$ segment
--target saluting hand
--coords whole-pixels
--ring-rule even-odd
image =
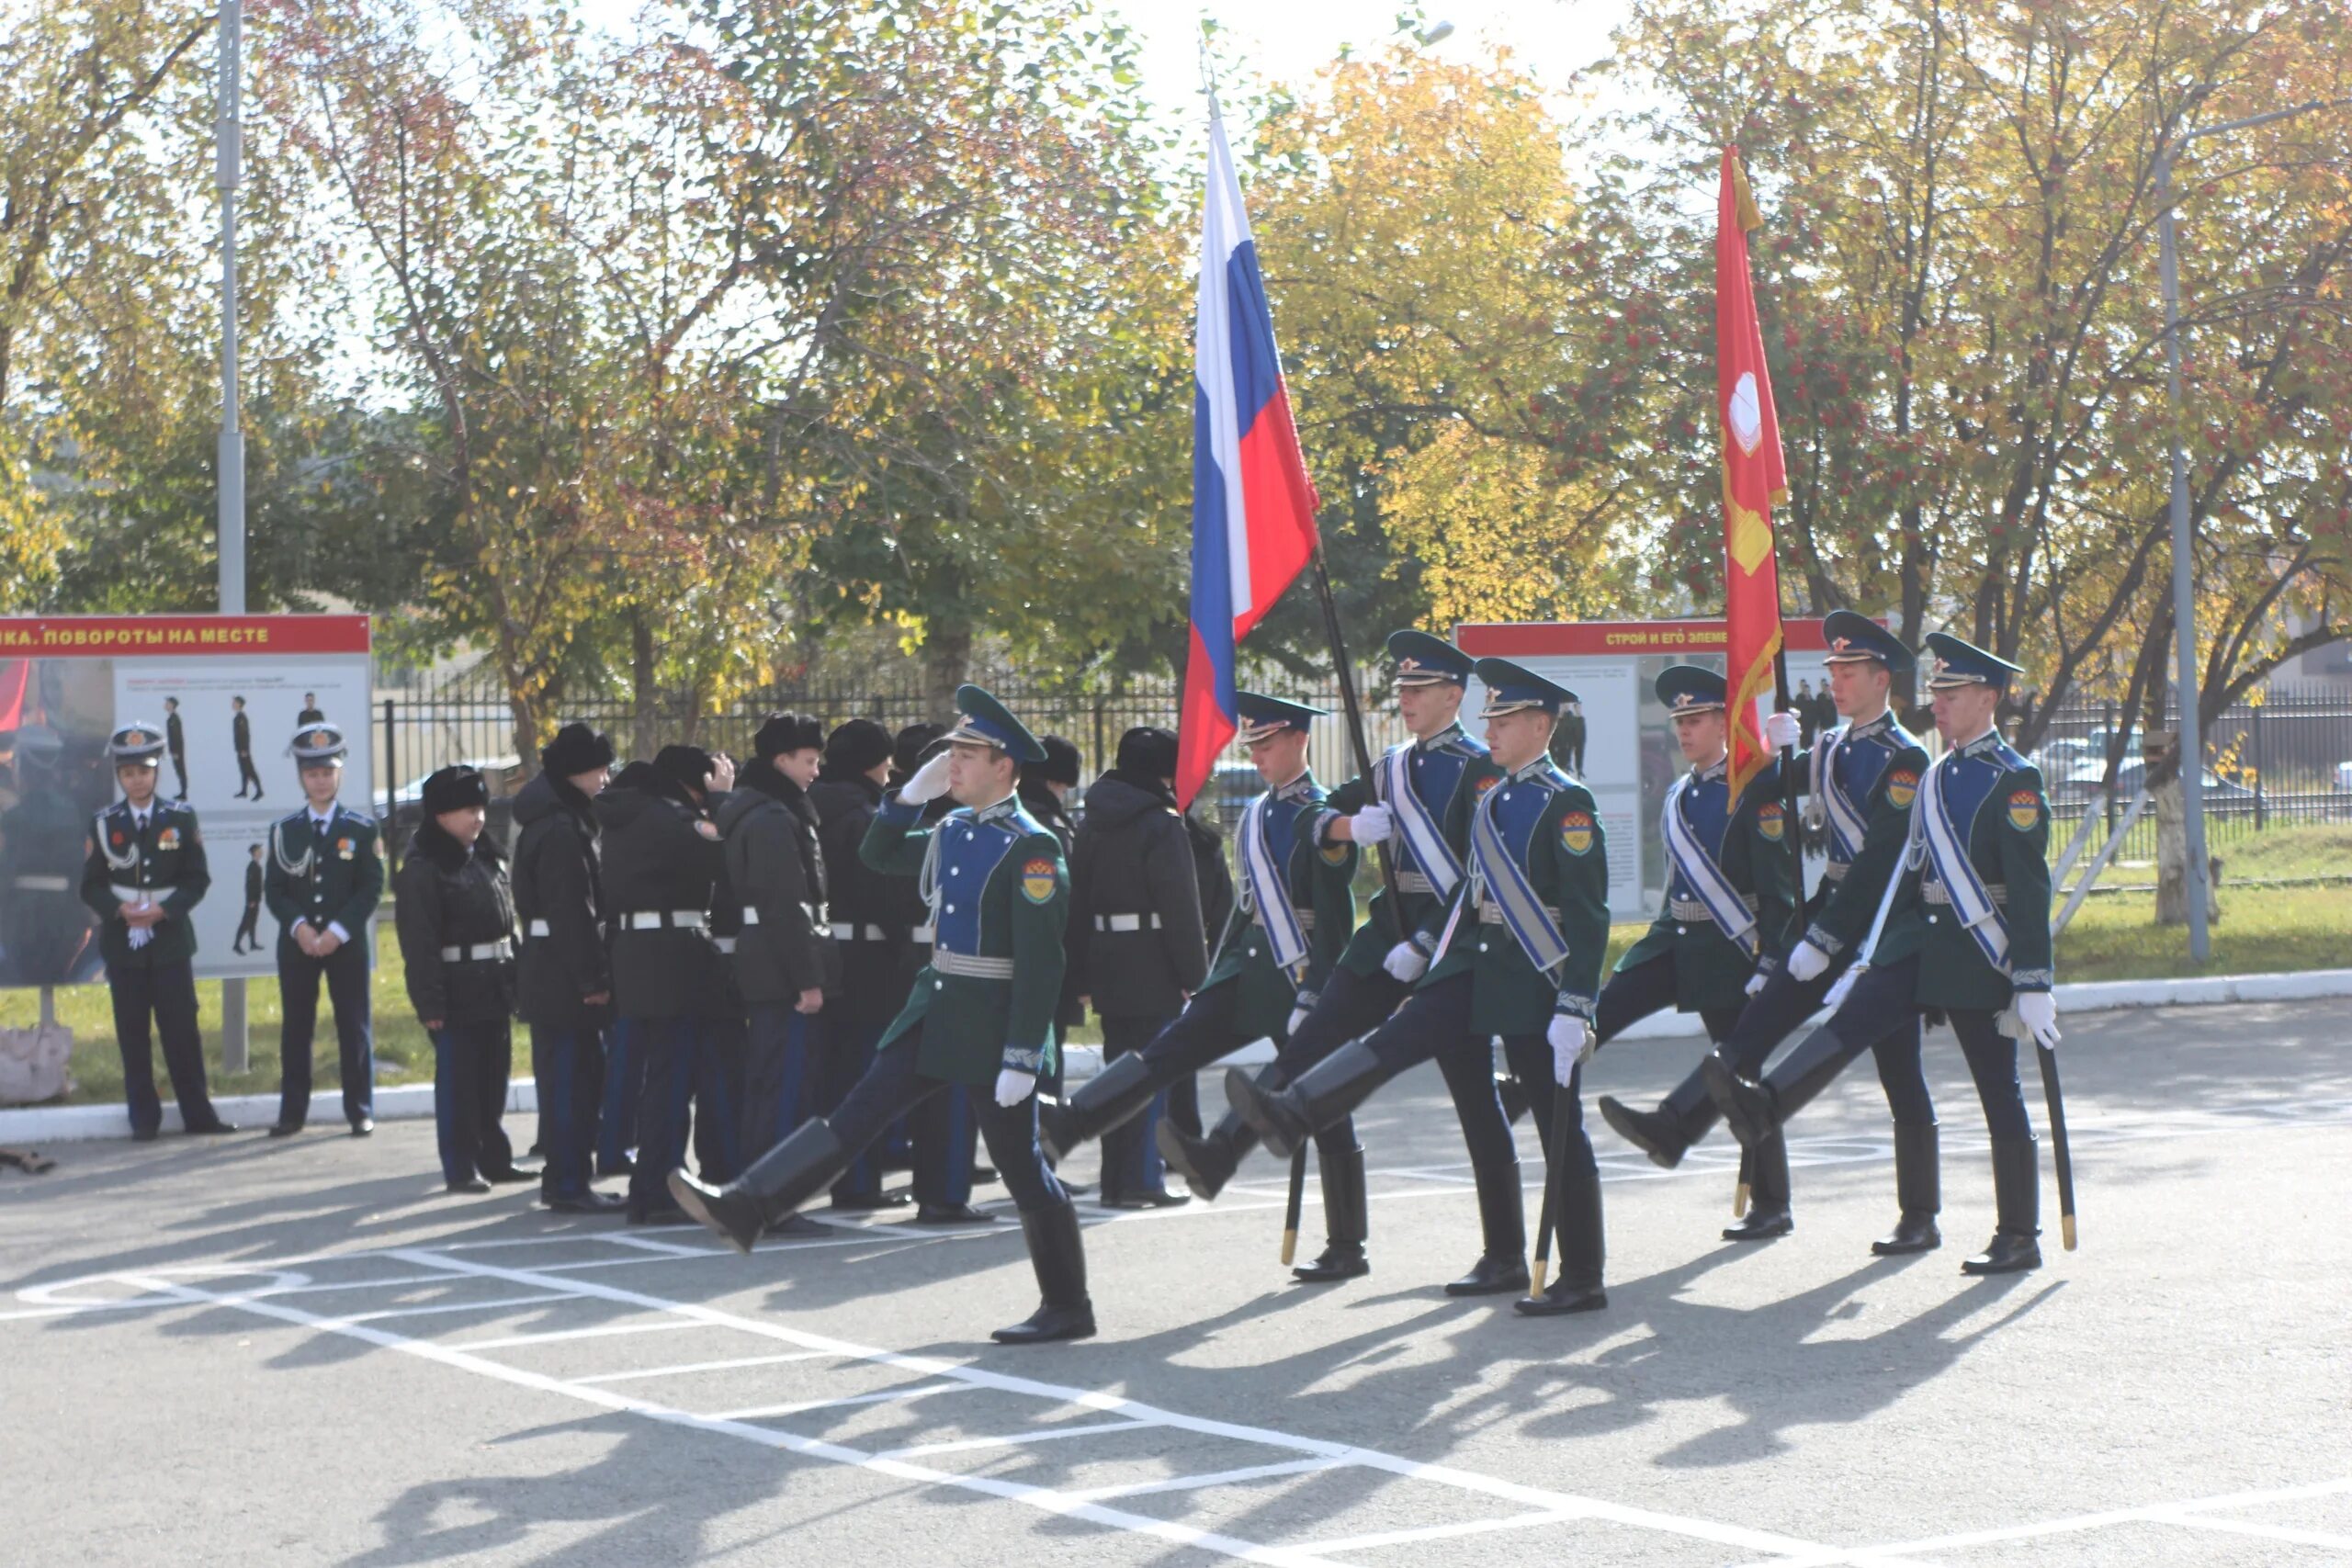
[[[724,793],[733,789],[737,774],[736,762],[724,751],[714,754],[712,766],[707,777],[707,789],[713,793]]]
[[[943,750],[921,766],[899,789],[899,797],[903,804],[919,806],[936,798],[946,791],[948,784],[949,752]]]

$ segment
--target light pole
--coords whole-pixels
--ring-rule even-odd
[[[218,445],[217,524],[218,608],[221,615],[243,615],[246,608],[244,459],[238,379],[237,195],[242,161],[242,0],[220,0],[216,124],[216,178],[219,189],[222,258],[220,300],[222,415]],[[224,1070],[241,1074],[249,1068],[245,982],[233,976],[223,982],[221,1029]]]
[[[2180,770],[2183,798],[2188,909],[2191,960],[2201,964],[2210,958],[2209,865],[2202,807],[2202,749],[2193,594],[2192,540],[2186,459],[2179,431],[2182,415],[2181,358],[2178,337],[2178,279],[2171,186],[2172,166],[2177,152],[2197,138],[2256,127],[2318,109],[2352,105],[2349,99],[2319,100],[2186,131],[2159,153],[2154,170],[2170,412],[2170,508]]]

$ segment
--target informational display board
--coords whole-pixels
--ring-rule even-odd
[[[1684,767],[1667,711],[1655,700],[1654,681],[1669,664],[1690,663],[1720,671],[1724,668],[1725,624],[1719,619],[1641,622],[1463,624],[1456,630],[1456,644],[1473,656],[1507,658],[1578,694],[1577,709],[1565,714],[1553,747],[1555,759],[1593,793],[1601,820],[1609,858],[1611,913],[1621,921],[1651,918],[1663,901],[1669,863],[1657,824],[1666,792]],[[1782,629],[1792,695],[1808,684],[1816,694],[1826,689],[1826,647],[1819,620],[1786,620]],[[1484,703],[1475,681],[1463,712],[1475,715]]]
[[[73,822],[76,840],[69,857],[51,845],[41,875],[0,877],[0,985],[58,984],[103,978],[92,917],[78,898],[79,869],[95,814],[120,796],[107,746],[114,730],[138,720],[176,738],[159,766],[158,795],[185,799],[197,812],[212,885],[194,913],[199,977],[274,975],[275,922],[260,908],[244,941],[249,867],[260,866],[268,825],[303,803],[289,742],[307,713],[315,712],[341,727],[348,743],[346,806],[368,812],[372,768],[370,624],[365,615],[0,617],[0,854],[16,863],[6,842],[9,824]],[[74,887],[60,894],[47,860],[73,863]],[[239,748],[241,711],[247,745]]]

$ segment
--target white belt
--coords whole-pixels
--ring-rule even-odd
[[[1010,957],[993,957],[958,953],[944,949],[934,950],[930,965],[939,974],[976,978],[1011,980],[1014,975],[1014,961]]]
[[[626,912],[618,917],[619,929],[638,931],[661,929],[666,926],[680,929],[700,929],[707,923],[707,912],[700,910],[641,910]]]
[[[804,903],[799,907],[812,928],[825,925],[820,910],[814,907]],[[741,923],[745,926],[755,926],[761,924],[761,917],[755,906],[743,906]]]
[[[1491,901],[1482,900],[1479,907],[1479,923],[1486,925],[1502,925],[1506,923],[1501,905]],[[1555,907],[1544,906],[1544,911],[1555,926],[1560,923],[1560,912]]]
[[[527,924],[526,935],[532,937],[548,937],[551,935],[551,930],[548,921],[542,918],[531,919]]]
[[[1949,889],[1940,882],[1923,880],[1921,887],[1921,900],[1927,904],[1948,907],[1951,901]],[[1986,891],[1995,906],[2005,906],[2007,899],[2006,885],[1986,885]]]
[[[736,951],[738,939],[733,936],[715,936],[712,940],[718,952],[722,953],[731,954]]]
[[[920,944],[930,944],[935,942],[935,925],[927,923],[911,927],[910,932],[910,941]]]
[[[120,885],[110,885],[109,891],[119,903],[135,905],[152,901],[154,892],[169,890],[146,889]]]
[[[1315,912],[1310,909],[1295,909],[1294,913],[1302,931],[1312,931],[1316,923]],[[1253,923],[1265,930],[1264,921],[1253,910],[1252,915]]]
[[[1147,929],[1162,930],[1162,918],[1157,911],[1147,916],[1139,913],[1124,913],[1094,916],[1094,928],[1097,931],[1133,932]]]
[[[13,886],[17,888],[24,891],[63,892],[70,890],[71,883],[68,877],[58,875],[28,875],[16,876]]]
[[[877,924],[860,925],[854,922],[838,922],[830,925],[830,931],[833,940],[841,942],[854,942],[858,941],[879,942],[888,940],[888,934],[884,928]]]
[[[442,962],[480,962],[506,959],[513,956],[512,942],[503,939],[492,942],[444,946],[438,951]]]
[[[1434,895],[1435,891],[1425,874],[1410,870],[1397,873],[1396,879],[1397,889],[1401,893]]]

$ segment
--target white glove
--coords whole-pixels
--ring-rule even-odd
[[[1759,970],[1753,974],[1744,987],[1746,996],[1753,997],[1758,995],[1765,988],[1769,976],[1764,971]]]
[[[1830,957],[1809,941],[1801,941],[1789,958],[1788,966],[1792,978],[1800,982],[1806,982],[1817,977],[1829,966]]]
[[[1311,1009],[1304,1004],[1294,1008],[1288,1016],[1285,1028],[1285,1037],[1294,1037],[1310,1014]]]
[[[2045,991],[2018,993],[2014,999],[2016,1012],[2020,1025],[2039,1046],[2054,1049],[2062,1036],[2056,1025],[2057,1011],[2053,994]]]
[[[1589,1056],[1593,1048],[1591,1032],[1583,1020],[1564,1014],[1555,1014],[1547,1025],[1546,1038],[1553,1050],[1555,1082],[1562,1087],[1568,1086],[1578,1065]]]
[[[1408,941],[1397,943],[1385,955],[1383,964],[1386,972],[1399,981],[1409,983],[1419,980],[1429,967],[1429,958],[1417,944]]]
[[[129,927],[128,933],[129,946],[135,951],[142,948],[153,940],[153,928],[145,926]]]
[[[1763,727],[1763,736],[1769,747],[1776,751],[1792,749],[1800,744],[1802,731],[1800,722],[1796,715],[1787,712],[1775,712],[1766,717]]]
[[[1035,1075],[1005,1067],[999,1073],[994,1090],[996,1102],[1002,1108],[1015,1107],[1034,1093],[1037,1082]]]
[[[1374,845],[1386,842],[1394,834],[1394,819],[1391,808],[1381,803],[1373,803],[1363,807],[1350,818],[1352,840],[1360,845]]]
[[[946,792],[948,781],[949,752],[944,750],[919,768],[899,789],[899,797],[903,803],[919,806],[936,798]]]

